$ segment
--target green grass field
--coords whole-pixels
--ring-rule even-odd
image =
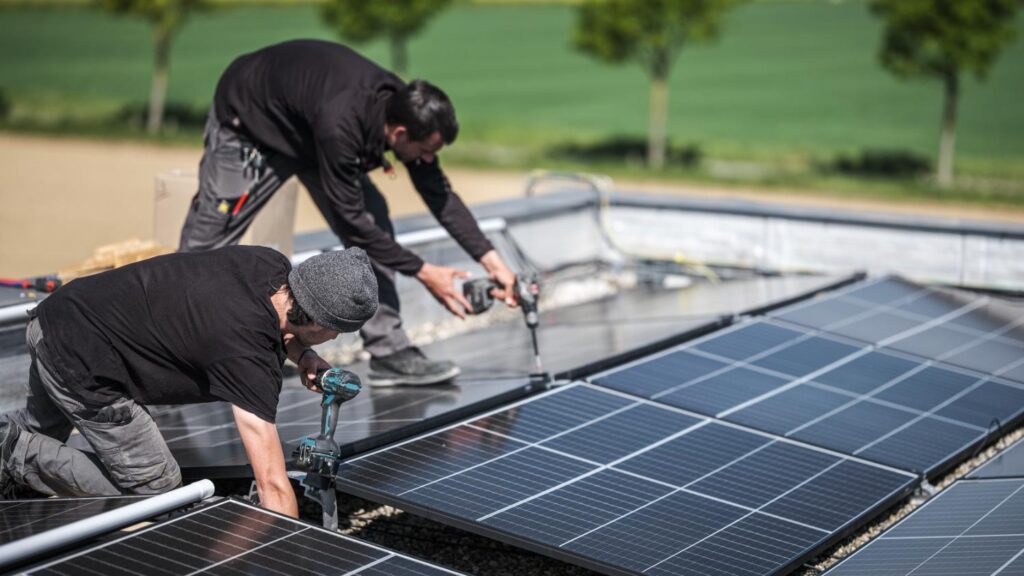
[[[941,96],[937,82],[896,80],[877,64],[876,53],[881,28],[862,0],[757,2],[738,8],[730,17],[718,44],[684,48],[671,77],[670,136],[675,143],[700,145],[706,157],[760,161],[783,167],[794,166],[793,173],[838,154],[871,149],[905,150],[931,159],[937,149]],[[459,5],[440,16],[411,45],[412,76],[428,78],[444,88],[456,103],[464,133],[449,157],[465,163],[519,166],[548,164],[548,146],[564,142],[596,140],[613,136],[643,137],[646,130],[647,81],[637,66],[609,67],[571,49],[574,7],[562,5]],[[7,127],[99,124],[126,104],[144,102],[148,94],[150,51],[148,28],[141,20],[113,17],[88,8],[18,9],[0,10],[0,86],[13,104]],[[315,6],[219,9],[194,16],[177,38],[172,57],[170,100],[202,111],[209,103],[218,75],[236,54],[295,37],[334,38],[320,23]],[[957,144],[960,173],[1024,183],[1024,19],[1018,19],[1021,39],[1004,52],[985,82],[965,81]],[[387,49],[380,42],[360,48],[370,57],[387,65]]]

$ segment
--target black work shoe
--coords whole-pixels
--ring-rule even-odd
[[[451,361],[431,361],[422,353],[418,347],[410,347],[386,356],[370,358],[370,372],[367,379],[369,385],[379,387],[405,385],[429,385],[445,382],[460,374],[461,370]]]
[[[12,499],[18,497],[19,490],[19,486],[7,471],[7,462],[20,435],[20,426],[7,420],[0,421],[0,500]]]

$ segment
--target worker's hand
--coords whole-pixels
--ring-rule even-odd
[[[468,272],[452,268],[424,263],[422,267],[416,276],[434,297],[439,302],[443,305],[453,314],[463,319],[471,307],[461,292],[456,287],[454,280],[471,276]]]
[[[324,360],[312,349],[308,349],[300,358],[298,366],[301,382],[312,392],[320,393],[321,390],[316,379],[318,373],[322,370],[329,370],[332,366]]]
[[[490,279],[501,286],[503,288],[492,290],[492,294],[496,299],[503,300],[508,306],[513,308],[518,306],[518,298],[514,288],[516,280],[515,274],[505,263],[496,250],[492,249],[483,255],[480,260],[480,263],[487,272]]]

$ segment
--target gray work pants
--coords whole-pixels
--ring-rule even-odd
[[[333,208],[323,188],[318,169],[299,164],[292,159],[267,151],[262,154],[262,165],[258,170],[251,166],[257,146],[244,136],[220,123],[211,108],[207,121],[204,137],[204,151],[199,170],[199,189],[193,200],[182,232],[179,250],[184,252],[214,249],[237,243],[260,210],[285,181],[295,174],[306,188],[325,219],[343,243],[347,243],[342,230],[335,222]],[[378,286],[379,306],[376,315],[363,326],[360,332],[366,350],[375,357],[385,356],[412,345],[403,329],[394,271],[374,261],[373,266]],[[365,173],[358,179],[365,205],[378,227],[394,239],[394,233],[386,200]]]
[[[44,338],[38,319],[33,318],[28,325],[26,336],[31,356],[31,364],[26,407],[6,416],[23,429],[4,466],[14,480],[44,494],[62,496],[114,495],[125,493],[152,494],[165,492],[181,485],[181,474],[178,466],[150,415],[144,408],[128,397],[122,397],[107,405],[95,406],[86,401],[58,376],[42,342]],[[95,454],[88,454],[65,444],[74,426],[94,449]]]

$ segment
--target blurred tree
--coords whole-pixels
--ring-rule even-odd
[[[104,10],[117,14],[123,14],[143,17],[151,23],[154,46],[154,72],[152,78],[147,119],[147,131],[151,134],[159,133],[162,126],[169,74],[169,62],[171,43],[174,35],[184,22],[189,12],[204,5],[206,0],[98,0],[99,4]]]
[[[944,82],[944,100],[940,146],[937,168],[937,181],[942,188],[952,186],[956,119],[961,73],[971,72],[982,81],[999,53],[1015,37],[1014,18],[1022,0],[871,0],[871,10],[886,21],[879,57],[884,67],[901,77],[934,77]]]
[[[338,31],[343,38],[355,43],[364,43],[381,36],[387,37],[390,46],[391,68],[397,74],[404,77],[408,69],[407,41],[421,30],[428,20],[446,7],[452,0],[326,0],[321,13],[328,26]]]
[[[637,61],[650,78],[648,148],[648,165],[658,170],[664,166],[667,140],[668,102],[668,78],[673,64],[683,46],[688,43],[709,42],[717,38],[724,13],[741,0],[590,0],[580,7],[574,41],[577,48],[602,60],[614,63]]]

